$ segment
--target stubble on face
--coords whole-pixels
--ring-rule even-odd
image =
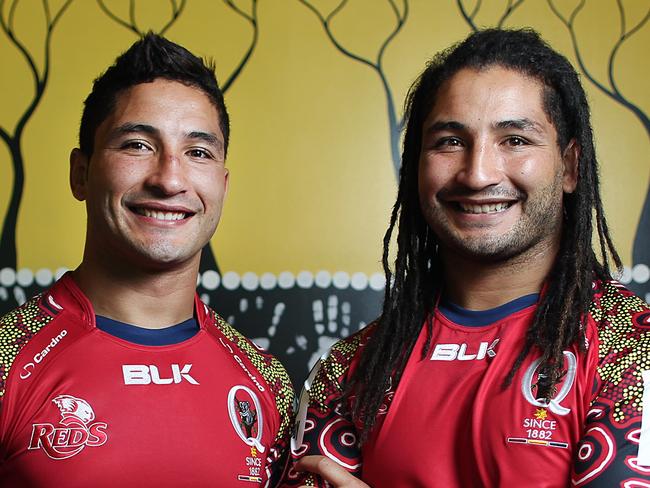
[[[548,256],[555,254],[561,233],[564,191],[572,191],[568,182],[564,159],[557,142],[557,132],[544,108],[542,97],[544,87],[539,81],[507,68],[497,66],[479,70],[463,69],[442,84],[437,94],[437,99],[423,127],[423,137],[418,174],[418,185],[421,211],[430,228],[437,237],[441,253],[449,256],[453,254],[475,263],[496,263],[516,259],[524,260],[538,252]]]
[[[550,235],[559,235],[562,219],[562,205],[557,202],[562,200],[562,171],[555,174],[555,179],[545,187],[538,189],[536,199],[528,199],[526,194],[515,189],[508,189],[496,187],[488,189],[481,194],[486,198],[516,199],[520,201],[524,211],[523,215],[510,230],[502,234],[489,233],[489,225],[477,223],[474,228],[478,233],[483,227],[487,232],[474,236],[462,235],[454,230],[454,226],[450,223],[446,213],[441,206],[424,203],[421,206],[424,217],[435,234],[443,252],[450,251],[461,255],[470,260],[495,263],[507,261],[524,256],[532,249],[538,246]],[[437,197],[446,199],[453,195],[458,197],[471,192],[463,188],[452,189],[444,188]]]

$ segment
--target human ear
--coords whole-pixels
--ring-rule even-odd
[[[70,187],[73,195],[77,200],[82,201],[86,200],[87,196],[88,157],[77,148],[74,148],[70,154],[70,168],[69,177]]]
[[[566,193],[573,193],[577,185],[580,153],[580,147],[574,138],[572,139],[566,147],[562,156],[564,169],[563,170],[563,191]]]
[[[228,169],[225,169],[224,182],[224,199],[227,194],[228,194],[229,186],[229,177],[230,175]]]

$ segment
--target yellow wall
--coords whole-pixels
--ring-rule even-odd
[[[379,270],[381,242],[396,189],[388,133],[385,96],[376,72],[336,51],[313,13],[297,0],[260,0],[258,9],[259,41],[250,61],[225,95],[233,128],[228,164],[231,171],[231,186],[222,223],[212,244],[222,270],[255,273],[327,269],[373,273]],[[52,35],[50,80],[41,103],[28,125],[22,142],[25,158],[26,184],[17,228],[18,267],[41,268],[75,267],[81,258],[85,223],[84,207],[69,194],[67,179],[69,150],[74,146],[83,101],[94,78],[137,38],[102,12],[95,0],[75,0],[62,16]],[[613,234],[625,262],[630,264],[632,244],[650,175],[648,134],[635,116],[584,80],[592,106],[598,153],[601,161],[604,198]],[[405,93],[429,56],[470,32],[454,1],[413,0],[405,26],[385,51],[384,68],[399,114]],[[215,58],[220,79],[225,80],[246,50],[252,34],[251,26],[223,2],[190,0],[167,36],[199,55]],[[395,22],[388,1],[352,0],[331,26],[343,45],[371,59]],[[577,17],[575,31],[586,63],[597,78],[607,83],[606,61],[619,34],[620,20],[616,1],[589,2]],[[33,83],[26,64],[5,34],[0,33],[0,126],[11,130],[33,95]],[[617,56],[616,73],[620,90],[646,113],[650,113],[648,46],[650,42],[650,27],[645,26],[625,43]],[[574,62],[571,37],[545,1],[527,1],[506,20],[505,26],[532,26]],[[21,0],[15,10],[15,31],[42,64],[43,17],[41,0]],[[138,28],[159,30],[168,17],[170,1],[136,1]],[[0,144],[0,219],[9,199],[13,173],[6,145]],[[479,25],[495,25],[508,2],[485,2],[476,19]],[[625,4],[628,27],[642,19],[649,6],[644,0]],[[105,0],[105,4],[128,19],[128,1]],[[339,2],[313,1],[326,10]],[[234,2],[243,9],[250,10],[251,1]],[[64,2],[51,0],[52,13]],[[6,19],[12,2],[2,12]],[[579,2],[555,2],[567,6]],[[469,11],[475,2],[466,1]]]

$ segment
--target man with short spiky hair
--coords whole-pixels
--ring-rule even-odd
[[[603,214],[588,103],[574,68],[533,31],[487,30],[476,33],[433,59],[411,89],[406,106],[406,128],[398,194],[384,242],[384,264],[387,286],[382,314],[375,323],[336,345],[312,372],[302,396],[292,448],[297,463],[287,476],[287,483],[323,486],[325,478],[336,486],[366,486],[347,471],[373,486],[483,487],[650,486],[650,416],[642,405],[650,400],[650,312],[647,305],[611,278],[610,261],[621,267]],[[398,246],[394,270],[388,265],[389,247],[396,228]],[[593,226],[599,241],[598,256],[592,247]]]
[[[281,477],[286,460],[293,393],[289,377],[277,360],[259,350],[198,299],[195,289],[202,251],[217,228],[228,183],[225,161],[229,132],[228,114],[213,69],[181,46],[149,33],[127,50],[95,83],[85,103],[78,146],[70,156],[70,183],[73,195],[87,206],[87,229],[83,260],[77,269],[63,277],[51,288],[0,320],[0,487],[110,487],[153,486],[157,487],[274,486]]]

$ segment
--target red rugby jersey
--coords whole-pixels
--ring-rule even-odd
[[[531,487],[542,488],[576,486],[641,488],[650,486],[650,418],[642,424],[643,376],[650,368],[650,312],[647,305],[615,282],[598,285],[587,323],[585,353],[574,346],[564,351],[565,375],[550,403],[536,399],[539,355],[533,353],[524,362],[508,389],[501,386],[523,344],[523,338],[534,316],[534,304],[484,327],[458,325],[436,310],[433,317],[431,350],[422,357],[426,334],[423,328],[398,385],[389,389],[369,441],[360,449],[357,442],[357,429],[340,402],[342,387],[356,364],[373,326],[336,345],[308,379],[297,418],[297,433],[292,446],[294,461],[307,454],[326,455],[374,487]],[[326,486],[319,478],[290,470],[285,483]]]
[[[277,360],[260,351],[199,300],[195,300],[195,313],[200,329],[192,338],[177,344],[162,346],[144,346],[122,340],[96,328],[92,305],[67,274],[48,291],[2,318],[0,325],[0,487],[80,487],[152,486],[161,487],[270,486],[280,477],[288,441],[293,390],[287,374]]]

